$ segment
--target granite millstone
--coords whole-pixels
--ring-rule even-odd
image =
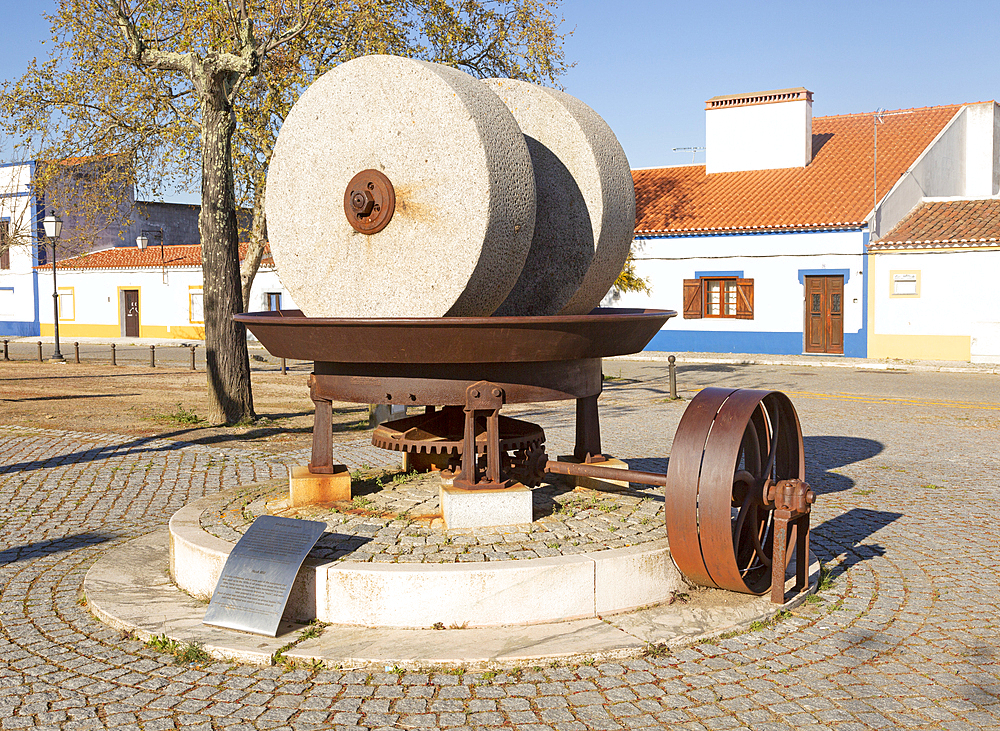
[[[489,79],[483,82],[497,93],[511,111],[524,134],[531,155],[537,197],[534,235],[525,265],[513,289],[495,315],[519,315],[586,314],[599,304],[622,271],[634,234],[635,196],[630,167],[623,149],[607,123],[590,106],[560,91],[510,79]]]
[[[516,282],[530,247],[535,215],[535,190],[530,154],[514,117],[491,89],[467,74],[439,64],[382,55],[358,58],[343,64],[317,79],[293,106],[278,136],[268,172],[266,209],[271,250],[281,280],[306,315],[314,317],[395,317],[484,316],[495,312]],[[386,174],[395,189],[396,209],[384,230],[370,236],[353,230],[344,213],[344,192],[354,175],[370,168]]]

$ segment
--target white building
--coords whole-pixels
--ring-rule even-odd
[[[874,301],[872,335],[868,354],[873,357],[885,357],[960,360],[984,363],[1000,363],[1000,312],[994,283],[1000,280],[1000,199],[993,197],[986,199],[949,198],[925,200],[888,233],[869,245],[870,299]]]
[[[47,214],[56,213],[63,221],[62,233],[56,244],[56,257],[64,258],[117,246],[133,246],[137,235],[144,232],[157,243],[176,244],[194,244],[198,242],[198,207],[184,204],[136,201],[132,186],[117,183],[116,175],[108,174],[107,167],[117,165],[116,157],[65,160],[54,166],[57,174],[48,183],[50,195],[41,190],[37,182],[40,163],[34,161],[0,164],[0,336],[36,336],[41,334],[41,319],[46,318],[51,324],[53,307],[51,273],[47,279],[40,279],[38,267],[51,259],[51,243],[45,239],[41,221]],[[106,186],[115,186],[119,210],[115,213],[104,212],[96,223],[82,215],[77,209],[92,208],[97,200],[108,201]],[[123,226],[126,219],[132,220],[127,226]]]
[[[134,247],[115,247],[59,261],[57,275],[60,304],[59,337],[132,337],[190,340],[204,339],[201,255],[201,245],[160,246],[152,244],[143,250]],[[270,254],[266,252],[251,290],[251,310],[295,309],[295,305],[279,281]],[[40,330],[42,335],[53,335],[52,313],[42,308]],[[36,267],[41,278],[51,280],[51,264]],[[240,245],[241,256],[245,255],[247,245]]]
[[[13,164],[0,164],[0,336],[24,336],[37,335],[39,331],[38,313],[41,294],[34,266],[46,260],[44,250],[39,247],[41,220],[44,216],[41,202],[35,197],[31,184],[35,163],[17,163]],[[48,299],[51,304],[51,291]]]
[[[1000,118],[993,102],[827,117],[812,117],[812,92],[800,88],[713,98],[706,103],[707,164],[633,170],[637,196],[636,269],[651,284],[651,294],[624,294],[615,304],[631,307],[658,307],[682,310],[648,345],[651,350],[788,354],[817,353],[880,357],[970,359],[970,337],[985,342],[998,317],[996,308],[984,315],[975,335],[939,318],[915,339],[901,338],[890,300],[877,296],[871,273],[875,251],[870,245],[930,196],[993,197],[1000,191]],[[956,297],[964,286],[956,276],[948,290]]]

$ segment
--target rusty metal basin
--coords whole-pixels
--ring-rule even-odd
[[[639,352],[676,312],[671,310],[651,310],[616,308],[597,308],[588,315],[525,317],[440,318],[308,318],[298,310],[236,314],[233,319],[244,324],[270,353],[277,357],[335,363],[408,364],[500,363],[566,361],[608,357]]]

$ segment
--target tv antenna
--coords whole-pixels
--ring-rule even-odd
[[[703,151],[707,148],[703,147],[676,147],[671,149],[676,152],[679,151],[692,151],[692,163],[694,163],[696,155],[698,151]]]
[[[878,108],[872,113],[873,123],[873,201],[872,224],[872,237],[878,239],[878,219],[877,215],[878,201],[877,172],[878,134],[878,125],[885,123],[885,117],[897,116],[909,114],[913,113],[913,110],[905,110],[890,112],[883,108]]]

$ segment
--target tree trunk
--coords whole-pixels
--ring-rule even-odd
[[[200,91],[202,112],[201,142],[202,146],[202,202],[199,222],[202,256],[207,375],[210,404],[209,419],[214,423],[234,424],[254,418],[246,328],[231,317],[243,311],[231,147],[236,124],[235,116],[225,94],[226,74],[206,71],[196,84]]]
[[[248,249],[241,267],[242,298],[245,311],[251,311],[251,306],[249,299],[253,282],[260,265],[267,240],[266,227],[266,221],[264,209],[265,189],[266,182],[263,173],[259,176],[255,192],[252,216],[252,221],[248,244]]]

